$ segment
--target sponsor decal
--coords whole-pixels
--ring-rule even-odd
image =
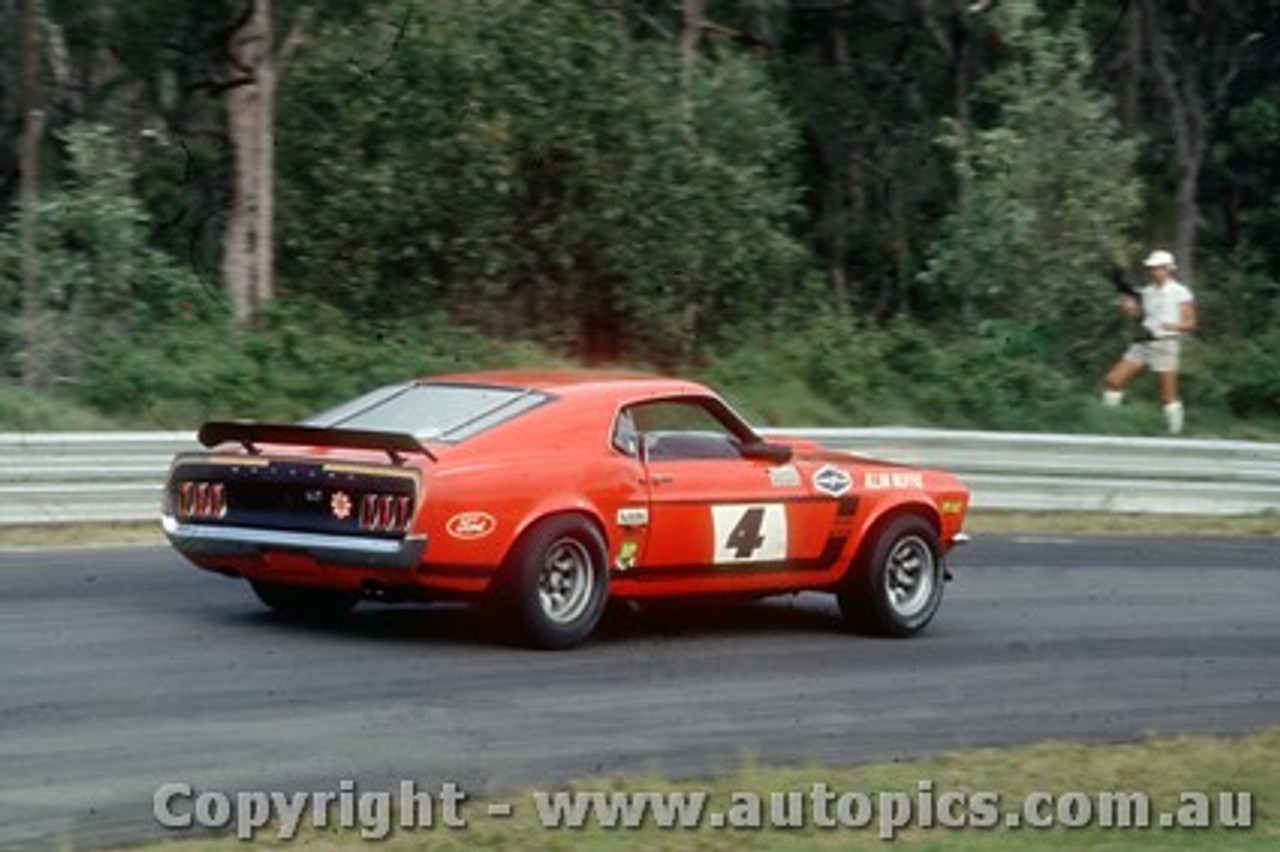
[[[768,470],[770,482],[773,487],[793,487],[801,485],[801,478],[798,469],[793,465],[783,465],[785,466],[773,467]]]
[[[496,520],[486,512],[470,511],[457,514],[450,518],[445,528],[450,536],[462,540],[473,540],[488,536],[496,527]]]
[[[942,500],[939,505],[939,509],[942,514],[960,514],[964,508],[964,501],[959,499],[950,499],[948,500]]]
[[[345,520],[350,517],[352,510],[352,500],[344,491],[337,491],[332,494],[330,501],[330,508],[333,516],[339,520]]]
[[[615,564],[618,570],[624,571],[634,567],[635,563],[636,555],[638,551],[638,543],[634,541],[622,541]]]
[[[717,505],[711,507],[713,526],[714,545],[713,562],[717,564],[735,564],[784,561],[787,556],[787,520],[786,507],[778,502],[773,504]]]
[[[853,486],[852,478],[847,472],[830,465],[825,465],[814,473],[812,480],[814,488],[832,497],[838,497],[848,492]]]
[[[924,489],[924,476],[922,472],[914,471],[878,471],[865,474],[864,487],[869,490],[906,489]]]
[[[625,507],[618,510],[617,515],[617,524],[621,527],[638,527],[647,526],[649,519],[649,513],[647,508],[643,507]]]

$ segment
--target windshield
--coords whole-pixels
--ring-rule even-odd
[[[460,441],[515,417],[546,401],[544,394],[521,389],[475,385],[431,384],[408,383],[383,387],[303,421],[303,425],[388,432],[407,433],[424,440]]]

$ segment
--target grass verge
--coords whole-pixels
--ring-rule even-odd
[[[503,850],[668,850],[672,852],[720,850],[770,850],[774,852],[809,852],[813,850],[952,850],[956,852],[1008,852],[1031,850],[1273,850],[1280,847],[1280,728],[1237,738],[1161,737],[1120,745],[1045,744],[1003,749],[975,749],[946,753],[931,759],[840,768],[817,765],[777,770],[750,765],[705,781],[675,783],[657,778],[601,779],[572,785],[579,791],[707,791],[707,810],[728,811],[739,792],[749,791],[769,802],[770,793],[800,791],[808,797],[819,782],[834,794],[866,792],[876,801],[880,793],[907,793],[918,818],[922,782],[931,783],[935,800],[942,792],[999,793],[1000,828],[904,828],[895,834],[892,845],[881,838],[878,816],[867,828],[819,827],[809,818],[803,827],[772,828],[767,804],[760,829],[659,829],[650,824],[630,829],[547,829],[538,822],[532,791],[522,791],[493,799],[513,806],[511,818],[488,818],[484,801],[468,801],[461,809],[467,828],[396,832],[375,847],[390,852],[481,849]],[[1139,793],[1149,798],[1152,827],[1006,828],[1003,815],[1021,810],[1028,794],[1047,793],[1057,798],[1076,792],[1092,797],[1091,813],[1099,813],[1102,793]],[[1159,815],[1179,811],[1183,792],[1207,792],[1216,814],[1222,792],[1248,792],[1251,796],[1251,828],[1159,827]],[[313,852],[371,848],[358,833],[308,829],[286,847]],[[148,852],[228,852],[249,847],[235,838],[164,841],[144,847]],[[265,828],[252,848],[282,848],[266,838],[273,833]]]
[[[0,527],[0,549],[52,549],[73,547],[122,546],[160,545],[164,542],[158,519],[152,521],[97,523],[17,525]]]
[[[1210,516],[1154,515],[1090,512],[1041,512],[971,511],[966,520],[966,530],[973,534],[1013,534],[1036,533],[1052,534],[1166,536],[1280,536],[1280,514],[1263,514],[1244,516]]]

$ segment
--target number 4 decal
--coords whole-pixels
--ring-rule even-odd
[[[715,550],[713,563],[720,564],[784,561],[787,554],[787,520],[785,506],[781,504],[716,505],[711,507]]]
[[[764,515],[764,507],[753,507],[746,510],[732,530],[725,542],[725,548],[732,551],[734,559],[747,559],[765,543],[765,538],[761,533]]]

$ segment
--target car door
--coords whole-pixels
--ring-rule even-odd
[[[714,400],[693,397],[646,401],[625,410],[638,437],[649,497],[649,526],[642,567],[647,572],[668,572],[672,575],[737,571],[746,575],[816,568],[834,512],[831,499],[814,495],[795,464],[788,460],[753,457],[744,451],[743,424],[732,422]]]

